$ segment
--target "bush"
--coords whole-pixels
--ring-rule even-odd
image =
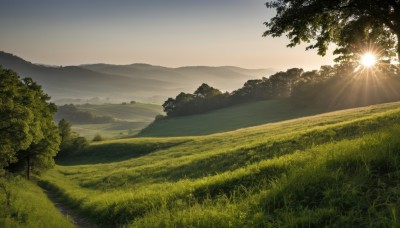
[[[102,141],[104,140],[102,136],[100,134],[96,134],[92,140],[93,142],[97,142]]]

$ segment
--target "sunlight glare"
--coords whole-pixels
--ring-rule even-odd
[[[376,63],[377,61],[375,55],[371,53],[367,53],[362,56],[360,62],[362,66],[363,64],[363,66],[368,68],[373,67]]]

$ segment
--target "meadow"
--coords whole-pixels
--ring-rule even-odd
[[[80,112],[81,111],[89,112],[96,116],[109,116],[114,118],[117,122],[100,124],[73,124],[72,130],[85,137],[91,140],[95,135],[99,134],[104,138],[112,139],[113,138],[121,138],[135,135],[152,122],[157,115],[163,114],[162,105],[138,103],[129,104],[109,104],[95,105],[89,104],[76,106]]]
[[[400,102],[340,111],[257,126],[224,133],[202,136],[159,138],[137,138],[113,140],[95,143],[85,150],[74,154],[57,166],[40,177],[39,185],[59,195],[64,203],[99,226],[106,227],[124,226],[129,227],[282,227],[304,226],[321,227],[328,226],[343,227],[398,227],[400,214],[400,140]]]

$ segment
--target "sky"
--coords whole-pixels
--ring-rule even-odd
[[[266,28],[263,23],[273,17],[275,12],[264,5],[267,0],[102,0],[0,0],[0,50],[14,54],[34,63],[54,65],[74,65],[96,63],[122,64],[143,63],[173,67],[201,65],[214,66],[237,66],[247,68],[273,68],[277,70],[284,70],[294,67],[300,67],[307,70],[318,69],[321,65],[332,64],[333,60],[331,53],[324,57],[318,56],[316,51],[305,51],[305,45],[287,49],[288,39],[284,36],[279,38],[261,37]]]

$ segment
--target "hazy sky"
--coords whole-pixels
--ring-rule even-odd
[[[274,11],[267,9],[264,4],[267,0],[104,0],[0,0],[0,50],[12,53],[32,62],[56,65],[72,65],[99,62],[117,64],[144,63],[174,67],[192,65],[208,65],[213,66],[232,65],[250,68],[265,68],[270,67],[282,70],[292,67],[302,67],[306,69],[317,69],[320,65],[332,63],[332,56],[320,57],[313,51],[305,51],[305,46],[286,48],[288,41],[285,37],[280,38],[262,37],[265,27],[263,23],[274,15]]]

